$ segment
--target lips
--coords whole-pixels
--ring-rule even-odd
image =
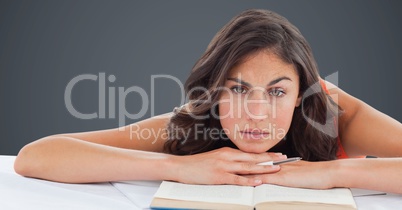
[[[244,138],[255,140],[263,139],[269,136],[270,133],[265,131],[261,129],[245,129],[247,130],[240,131],[241,136]]]

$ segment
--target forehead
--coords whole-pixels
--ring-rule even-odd
[[[245,78],[247,77],[254,80],[263,80],[272,79],[279,76],[287,76],[294,79],[298,79],[298,75],[294,65],[284,62],[280,57],[273,53],[266,50],[262,50],[248,56],[230,70],[228,76],[231,77],[236,77],[240,76]]]

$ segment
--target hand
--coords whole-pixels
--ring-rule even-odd
[[[249,176],[247,177],[260,178],[263,182],[263,183],[280,185],[284,186],[305,188],[320,189],[326,189],[334,187],[333,183],[335,178],[343,178],[341,177],[336,177],[335,173],[333,169],[334,161],[313,162],[303,161],[298,161],[296,162],[281,164],[281,170],[276,173],[262,174],[258,174]]]
[[[171,179],[179,182],[193,184],[229,184],[250,186],[254,186],[262,184],[262,180],[258,178],[242,176],[249,174],[267,174],[276,172],[280,170],[280,166],[265,166],[257,165],[257,163],[274,160],[279,160],[286,159],[286,155],[282,155],[281,153],[264,153],[258,154],[250,153],[246,153],[239,150],[226,147],[203,153],[185,156],[173,156],[173,165],[174,165],[171,177]]]

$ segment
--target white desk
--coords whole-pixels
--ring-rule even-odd
[[[94,209],[98,210],[105,209],[116,209],[120,210],[125,209],[147,209],[155,192],[161,182],[148,182],[144,181],[130,182],[121,182],[90,184],[66,184],[47,181],[23,177],[15,173],[13,167],[15,156],[0,156],[0,209],[10,210],[11,209],[38,209],[42,210],[51,209],[86,209],[84,210]],[[371,209],[375,210],[386,209],[402,209],[402,195],[391,194],[383,195],[355,197],[355,199],[358,209],[367,210]],[[402,183],[394,183],[400,185]]]

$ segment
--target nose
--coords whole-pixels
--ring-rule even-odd
[[[254,90],[249,92],[245,99],[244,104],[245,109],[244,109],[247,119],[255,121],[261,121],[267,118],[268,119],[270,106],[269,99],[265,90]]]

